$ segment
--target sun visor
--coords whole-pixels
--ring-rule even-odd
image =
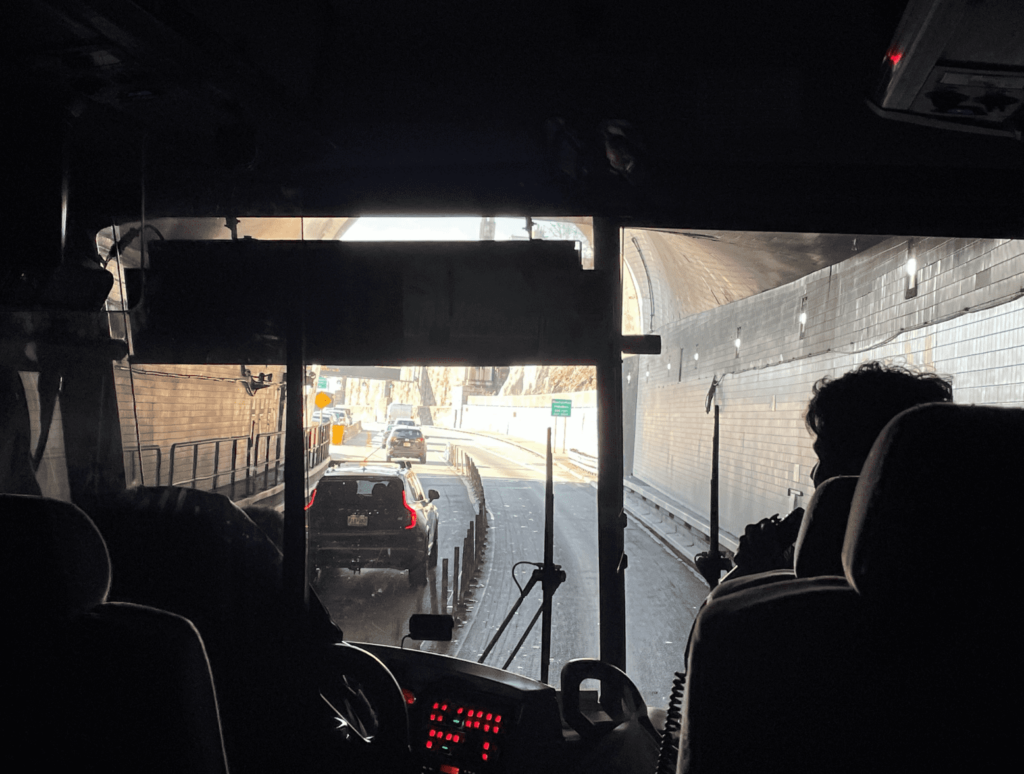
[[[457,243],[429,242],[173,241],[151,242],[149,267],[144,272],[142,303],[132,312],[135,363],[285,363],[287,332],[303,325],[307,362],[386,365],[396,363],[480,364],[484,363],[591,364],[607,353],[619,331],[605,312],[612,307],[609,288],[600,273],[582,270],[573,242],[544,241]]]

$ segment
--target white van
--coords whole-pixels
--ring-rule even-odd
[[[413,407],[411,404],[393,403],[388,406],[387,419],[390,424],[398,419],[413,419]]]

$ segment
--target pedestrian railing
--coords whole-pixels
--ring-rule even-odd
[[[168,485],[211,490],[227,486],[232,487],[232,496],[254,494],[284,483],[284,431],[258,434],[253,439],[248,436],[224,437],[174,443],[170,446],[167,480],[162,481],[161,450],[156,446],[141,447],[143,454],[156,452],[156,479],[150,482],[147,465],[146,485]],[[305,429],[306,466],[310,470],[330,458],[331,425],[320,425]],[[135,481],[135,462],[139,453],[126,451],[126,475],[129,481]]]

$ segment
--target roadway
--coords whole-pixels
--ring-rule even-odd
[[[422,647],[476,662],[520,594],[512,573],[517,562],[540,562],[543,557],[544,462],[533,443],[510,444],[501,439],[428,426],[428,462],[412,466],[425,488],[438,489],[440,557],[451,559],[455,545],[460,545],[475,509],[466,485],[442,459],[445,444],[457,444],[473,456],[484,482],[489,521],[485,556],[451,643],[421,643]],[[651,706],[667,706],[673,671],[682,669],[685,642],[696,613],[709,589],[691,567],[631,520],[626,530],[627,576],[627,670]],[[554,595],[551,682],[557,685],[560,668],[570,658],[599,656],[596,496],[593,477],[556,466],[554,561],[566,571],[567,579]],[[440,560],[426,587],[411,588],[404,573],[386,570],[365,570],[359,575],[337,568],[324,571],[316,589],[349,640],[399,644],[411,613],[451,611],[450,598],[443,604]],[[539,583],[487,659],[487,664],[502,666],[541,602]],[[540,621],[507,669],[535,678],[540,676]],[[374,450],[358,444],[332,448],[332,457],[361,459]],[[515,567],[515,577],[522,586],[530,579],[531,565]]]

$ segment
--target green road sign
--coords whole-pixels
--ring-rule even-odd
[[[572,403],[571,399],[552,399],[551,406],[551,415],[557,417],[567,417],[571,416],[571,409]]]
[[[326,377],[318,377],[317,385],[317,389],[324,390],[322,389],[327,389],[328,386]]]

